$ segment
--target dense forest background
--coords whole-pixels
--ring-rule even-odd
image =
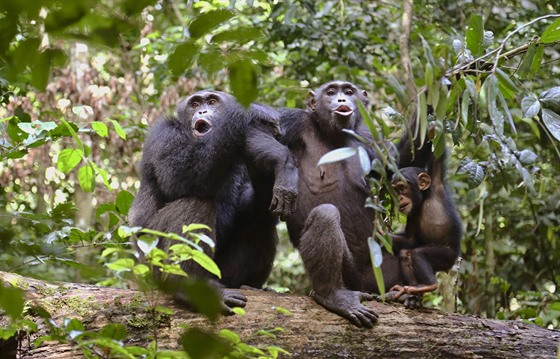
[[[522,319],[549,328],[560,328],[560,189],[560,8],[557,1],[541,0],[389,2],[385,1],[290,1],[70,0],[0,1],[0,249],[0,270],[43,279],[79,282],[121,287],[137,286],[128,277],[134,270],[126,214],[139,187],[138,168],[143,140],[151,124],[163,115],[172,114],[179,100],[199,89],[219,89],[233,93],[244,105],[256,101],[275,106],[302,107],[308,91],[329,80],[350,80],[367,91],[372,102],[370,113],[382,123],[385,136],[395,139],[416,108],[434,107],[433,115],[420,111],[420,121],[436,120],[447,133],[447,145],[451,150],[448,179],[466,230],[462,246],[462,261],[451,273],[440,274],[441,290],[425,298],[425,306],[495,318]],[[306,294],[309,288],[299,256],[290,245],[282,222],[279,226],[282,239],[269,285],[279,290]],[[5,286],[0,289],[0,305],[14,320],[0,332],[4,338],[32,324],[25,322],[26,307],[20,293]]]

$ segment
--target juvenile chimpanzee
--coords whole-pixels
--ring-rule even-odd
[[[406,167],[399,170],[402,177],[395,174],[392,180],[392,185],[398,193],[400,211],[407,215],[407,222],[403,233],[393,235],[393,247],[394,253],[398,253],[403,267],[404,285],[396,285],[390,290],[397,292],[390,295],[397,299],[403,294],[421,295],[437,289],[436,271],[450,270],[460,254],[460,243],[463,233],[462,225],[457,211],[451,196],[443,182],[444,176],[444,161],[446,153],[436,160],[432,152],[428,165],[428,174],[424,168],[414,167]]]
[[[288,149],[279,143],[279,114],[276,110],[260,105],[253,105],[245,111],[231,95],[216,91],[202,91],[194,94],[179,104],[176,116],[161,121],[150,130],[143,149],[140,190],[131,208],[129,219],[132,225],[181,234],[183,225],[194,223],[207,224],[212,230],[211,235],[216,244],[214,253],[203,245],[206,254],[212,257],[221,270],[222,276],[220,282],[192,260],[181,263],[183,270],[192,276],[208,278],[221,292],[225,312],[235,306],[245,306],[246,298],[241,293],[227,288],[237,288],[243,285],[260,288],[270,273],[276,249],[277,238],[276,227],[277,219],[275,215],[289,216],[294,210],[297,193],[297,170]],[[175,286],[174,298],[182,302],[189,302],[180,290],[181,278],[173,275],[166,283],[166,287]],[[167,240],[160,238],[159,247],[168,245]]]
[[[368,102],[367,94],[350,82],[334,81],[323,85],[315,92],[310,92],[307,102],[307,110],[291,109],[282,110],[281,124],[285,128],[284,139],[291,151],[299,171],[298,194],[296,212],[286,220],[291,241],[298,249],[312,284],[314,299],[325,308],[340,315],[359,327],[372,327],[378,316],[372,309],[361,304],[361,300],[369,300],[373,298],[370,293],[378,291],[372,268],[367,239],[373,232],[373,209],[365,207],[365,202],[370,193],[357,156],[351,157],[343,161],[317,166],[319,159],[328,152],[341,147],[357,147],[360,143],[341,129],[351,129],[363,137],[371,139],[371,135],[363,124],[356,102],[361,101],[367,108]],[[402,282],[401,268],[398,257],[386,254],[382,266],[385,283],[389,287]],[[409,141],[402,140],[397,147],[407,162],[412,161]],[[378,155],[374,152],[370,152],[371,159]]]

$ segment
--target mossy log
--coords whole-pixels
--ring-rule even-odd
[[[226,328],[235,331],[243,341],[259,347],[274,345],[291,352],[293,358],[559,358],[560,331],[549,330],[519,321],[505,321],[485,319],[473,316],[451,314],[429,309],[409,310],[398,304],[366,303],[380,313],[379,323],[372,329],[359,329],[338,316],[328,312],[308,297],[270,292],[243,290],[248,299],[245,316],[236,315],[221,317],[214,325],[202,316],[177,307],[168,297],[155,293],[147,294],[135,291],[71,283],[51,283],[0,271],[2,282],[22,288],[30,301],[43,307],[51,314],[53,320],[59,324],[66,318],[76,318],[82,321],[88,330],[96,330],[111,322],[125,324],[128,334],[126,342],[141,346],[147,345],[156,335],[160,348],[180,349],[178,340],[185,324],[213,330]],[[47,341],[38,347],[31,345],[34,339],[45,334],[46,327],[40,318],[35,318],[39,324],[38,332],[19,336],[1,344],[0,358],[16,357],[12,348],[17,347],[17,358],[78,358],[81,352],[72,344]],[[154,317],[154,312],[146,309],[146,303],[153,304],[161,305],[175,310],[174,315]],[[271,329],[277,327],[284,328],[274,338],[254,334],[260,329]],[[277,307],[289,309],[291,315],[282,313]],[[6,324],[7,318],[1,318],[0,323]]]

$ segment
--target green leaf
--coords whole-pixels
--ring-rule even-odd
[[[173,309],[166,307],[161,306],[157,306],[153,309],[157,312],[167,315],[171,315],[175,314],[175,311]]]
[[[541,37],[540,41],[544,44],[560,41],[560,18],[558,18],[550,25],[546,28]]]
[[[231,41],[237,42],[241,44],[245,44],[251,41],[257,40],[263,36],[260,30],[253,27],[240,27],[240,28],[229,30],[224,31],[212,37],[211,42],[217,43],[221,43]]]
[[[532,96],[528,96],[524,98],[523,97],[521,105],[523,113],[523,117],[526,118],[531,118],[538,115],[541,106],[539,101],[536,97]]]
[[[196,231],[204,230],[211,231],[211,229],[209,226],[202,224],[193,223],[182,227],[182,233],[186,233]]]
[[[531,64],[529,76],[533,76],[540,68],[544,54],[544,46],[538,46],[533,60]]]
[[[116,197],[116,202],[115,200],[117,210],[122,214],[128,214],[128,212],[134,200],[134,196],[129,192],[124,190],[118,193]]]
[[[223,329],[218,332],[218,335],[230,341],[231,343],[236,344],[240,343],[241,341],[239,335],[232,331],[228,329]]]
[[[107,125],[103,122],[97,121],[93,121],[92,124],[92,128],[99,136],[103,137],[107,137],[108,135],[108,129]]]
[[[560,141],[560,115],[548,109],[543,109],[542,114],[542,120],[544,124],[546,127],[555,138],[559,141]]]
[[[536,50],[536,46],[535,43],[531,43],[528,48],[526,53],[524,55],[520,65],[519,64],[518,72],[517,72],[519,77],[523,79],[524,78],[530,73],[531,65],[533,62],[535,55]]]
[[[126,140],[126,133],[120,124],[115,120],[111,120],[112,123],[117,133],[122,139]]]
[[[133,259],[129,258],[121,258],[111,263],[107,263],[106,266],[113,270],[118,272],[121,271],[130,271],[134,268],[135,264]]]
[[[221,278],[221,272],[219,268],[215,262],[207,255],[203,252],[196,250],[194,250],[191,255],[192,255],[193,260],[209,272],[219,278]]]
[[[518,87],[514,84],[510,77],[503,71],[499,68],[496,69],[496,73],[499,83],[501,89],[502,87],[502,94],[508,98],[509,99],[513,99],[515,94],[517,94],[519,91]]]
[[[239,60],[228,65],[229,73],[230,86],[233,94],[242,106],[247,107],[253,102],[255,101],[258,96],[257,77],[256,69],[250,60]]]
[[[78,172],[78,178],[81,189],[85,192],[89,193],[93,192],[93,191],[95,187],[95,181],[94,172],[91,166],[89,165],[85,165],[81,166]]]
[[[109,323],[102,328],[99,333],[101,336],[119,341],[123,340],[125,339],[127,334],[126,329],[126,328],[123,324],[117,323]]]
[[[331,151],[323,155],[318,162],[317,167],[322,165],[341,161],[349,158],[353,156],[357,153],[357,149],[352,147],[343,147]]]
[[[408,97],[407,97],[403,88],[398,81],[393,75],[389,75],[387,79],[388,84],[395,93],[400,104],[405,107],[409,105]]]
[[[483,46],[484,39],[483,20],[482,16],[473,13],[470,17],[468,27],[466,34],[466,39],[467,47],[475,58],[483,54],[484,47]]]
[[[212,30],[230,19],[234,16],[233,12],[231,10],[223,9],[218,9],[202,14],[192,21],[189,26],[189,33],[192,38],[196,39],[208,33]]]
[[[24,306],[24,301],[23,292],[18,288],[7,286],[0,284],[0,308],[7,314],[14,319],[20,318],[23,312]]]
[[[462,96],[461,105],[461,115],[463,122],[464,127],[468,124],[469,106],[470,98],[468,89],[465,89]]]
[[[173,75],[178,76],[184,73],[192,64],[196,55],[200,52],[199,46],[194,43],[190,42],[185,42],[185,43],[178,45],[168,59],[168,65]]]
[[[140,13],[144,8],[157,2],[155,1],[157,0],[125,0],[121,3],[122,9],[123,9],[125,14],[129,16]]]
[[[82,159],[83,154],[82,150],[76,149],[63,149],[58,156],[57,168],[63,173],[67,173],[77,166]]]

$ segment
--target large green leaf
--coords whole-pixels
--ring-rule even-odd
[[[95,181],[94,172],[92,166],[88,165],[84,165],[79,169],[78,174],[78,178],[81,189],[85,192],[89,192],[89,193],[93,192],[95,185]]]
[[[172,73],[176,76],[180,75],[187,69],[191,66],[193,62],[195,57],[198,53],[200,49],[198,45],[189,41],[177,46],[172,54],[169,56],[168,63]]]
[[[550,25],[547,28],[543,33],[541,37],[541,43],[545,43],[544,44],[553,42],[560,41],[560,18],[558,18]]]
[[[379,244],[370,236],[368,239],[368,246],[369,248],[371,261],[375,277],[379,292],[379,294],[383,297],[385,293],[385,285],[381,269],[381,265],[383,261],[383,255],[382,250]]]
[[[123,214],[127,214],[134,199],[134,197],[130,192],[123,190],[118,193],[116,199],[116,206],[119,213]]]
[[[82,150],[78,149],[63,149],[58,156],[57,168],[63,173],[67,173],[77,166],[80,161],[81,161],[83,154]]]
[[[242,106],[247,107],[255,101],[258,96],[257,75],[255,67],[250,60],[240,60],[232,63],[228,66],[229,72],[230,86],[233,94]]]
[[[233,351],[233,347],[223,338],[214,333],[198,328],[190,328],[180,337],[180,342],[184,350],[189,356],[191,358],[204,358],[208,359],[217,358],[223,358],[229,353]]]
[[[468,27],[466,34],[466,39],[467,47],[471,52],[473,56],[477,57],[483,54],[484,31],[483,28],[483,20],[482,16],[473,13],[470,17]]]
[[[261,31],[253,27],[242,27],[234,29],[224,31],[212,37],[211,42],[218,43],[226,42],[230,41],[234,41],[242,44],[259,39],[262,35]]]
[[[539,101],[536,97],[532,96],[528,96],[524,98],[523,97],[521,105],[523,113],[523,117],[527,118],[531,118],[538,115],[541,106]]]
[[[212,30],[230,19],[234,16],[233,12],[231,10],[223,9],[216,10],[210,11],[199,16],[190,23],[189,28],[189,33],[191,37],[195,39],[200,37],[208,33]]]

